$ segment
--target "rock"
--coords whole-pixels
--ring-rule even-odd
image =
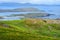
[[[0,16],[0,19],[4,19],[4,17]]]
[[[58,20],[60,20],[60,18],[55,19]]]

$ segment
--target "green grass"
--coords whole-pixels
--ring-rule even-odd
[[[47,23],[42,20],[35,20],[31,19],[33,20],[19,20],[5,21],[0,21],[0,40],[60,40],[60,24],[56,24],[52,23],[51,24]]]

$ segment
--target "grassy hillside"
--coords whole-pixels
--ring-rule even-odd
[[[48,23],[52,21],[48,21],[39,19],[27,19],[25,20],[19,20],[5,21],[0,21],[0,40],[60,40],[60,24],[58,23]]]

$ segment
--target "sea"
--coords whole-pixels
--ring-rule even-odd
[[[40,10],[44,10],[46,12],[50,14],[55,14],[50,16],[44,17],[39,17],[42,18],[51,19],[55,19],[60,18],[60,5],[45,5],[33,6],[27,6],[23,5],[25,6],[0,6],[0,9],[10,9],[23,8],[28,8],[26,7],[30,8],[28,7],[36,8]],[[6,16],[14,14],[23,14],[21,13],[27,14],[24,12],[2,12],[1,11],[0,16],[4,16],[5,18],[4,19],[0,19],[1,20],[18,20],[22,17],[16,16],[18,17],[6,17]]]

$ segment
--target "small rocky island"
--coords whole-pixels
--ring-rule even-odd
[[[42,12],[44,10],[40,10],[36,8],[17,8],[15,9],[0,9],[0,12]]]
[[[21,14],[13,14],[8,17],[16,16],[14,17],[19,16],[26,18],[33,18],[44,17],[49,16],[54,14],[42,13],[44,12],[40,12],[38,13],[33,13]]]
[[[17,14],[13,13],[15,14],[12,13],[11,15],[7,15],[6,17],[14,17],[18,16],[26,18],[35,18],[46,17],[54,14],[50,14],[46,12],[43,10],[38,10],[40,9],[29,7],[31,8],[22,8],[10,9],[0,9],[0,12],[23,12],[23,14],[21,13]],[[1,16],[0,18],[2,18]]]

